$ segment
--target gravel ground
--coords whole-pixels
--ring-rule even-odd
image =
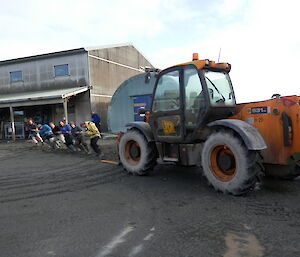
[[[263,188],[242,197],[236,197],[220,194],[207,186],[199,168],[186,168],[173,165],[157,165],[151,175],[142,177],[126,175],[120,166],[103,163],[92,154],[72,153],[66,149],[54,151],[47,147],[37,147],[25,141],[14,143],[1,141],[0,149],[0,257],[39,257],[50,256],[73,257],[113,257],[133,256],[154,257],[196,257],[200,256],[249,257],[269,256],[274,257],[291,257],[300,256],[299,242],[300,238],[300,180],[288,181],[265,179]],[[100,140],[99,144],[108,160],[117,160],[115,144],[110,140]]]

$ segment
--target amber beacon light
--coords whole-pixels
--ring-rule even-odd
[[[198,57],[198,53],[193,53],[193,61],[198,60],[199,60]]]

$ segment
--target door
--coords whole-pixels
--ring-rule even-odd
[[[152,98],[150,97],[153,95],[149,94],[146,94],[148,95],[142,95],[134,96],[133,99],[133,105],[134,117],[134,121],[142,121],[144,120],[143,117],[138,114],[138,110],[141,108],[144,108],[145,110],[149,110],[150,108]]]
[[[183,136],[183,119],[182,96],[180,84],[181,83],[180,74],[181,73],[179,68],[171,68],[160,75],[155,88],[154,98],[153,99],[151,117],[149,122],[150,122],[152,128],[157,141],[164,142],[168,142],[172,143],[181,141]]]
[[[197,125],[198,120],[198,116],[205,111],[207,105],[205,98],[205,94],[202,87],[198,71],[195,67],[190,66],[186,66],[183,71],[183,75],[184,95],[185,117],[185,125],[187,129],[194,129]]]

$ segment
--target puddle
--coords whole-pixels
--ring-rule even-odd
[[[227,247],[227,251],[223,257],[260,257],[264,255],[264,248],[253,234],[247,233],[236,233],[230,232],[226,234],[225,238],[225,242]]]

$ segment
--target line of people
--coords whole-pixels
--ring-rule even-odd
[[[48,124],[37,124],[30,118],[27,123],[29,131],[29,136],[36,145],[48,143],[53,149],[57,148],[61,148],[64,143],[67,147],[67,148],[74,152],[78,151],[82,151],[89,154],[89,148],[84,139],[84,133],[90,138],[90,145],[93,150],[97,156],[103,158],[103,155],[100,148],[97,143],[101,136],[100,133],[100,119],[98,119],[98,123],[91,121],[82,122],[79,127],[73,122],[68,123],[64,120],[60,120],[59,125],[55,125],[52,121]],[[93,115],[92,118],[93,121]]]

